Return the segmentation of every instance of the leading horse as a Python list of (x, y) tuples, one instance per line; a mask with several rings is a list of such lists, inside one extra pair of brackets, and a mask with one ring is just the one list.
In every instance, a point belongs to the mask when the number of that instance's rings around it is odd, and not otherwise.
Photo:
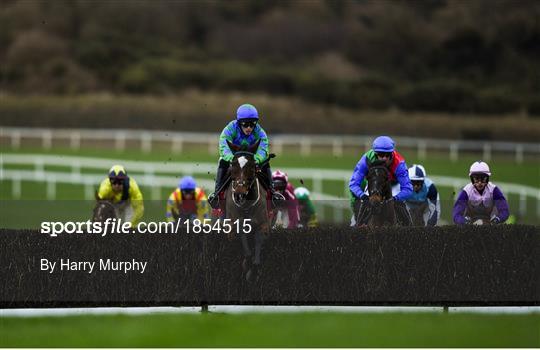
[[(259, 145), (259, 142), (251, 146), (243, 148), (229, 143), (230, 148), (234, 154), (230, 169), (230, 182), (227, 186), (225, 192), (225, 218), (230, 219), (230, 223), (241, 222), (240, 227), (246, 227), (245, 224), (249, 225), (251, 229), (249, 233), (244, 228), (237, 232), (240, 236), (243, 249), (244, 257), (242, 265), (246, 280), (252, 280), (253, 277), (257, 278), (260, 272), (261, 258), (261, 253), (264, 237), (268, 235), (270, 231), (270, 224), (268, 215), (267, 198), (267, 192), (263, 187), (258, 175), (259, 169), (254, 158), (254, 154)], [(255, 244), (249, 244), (252, 239)]]

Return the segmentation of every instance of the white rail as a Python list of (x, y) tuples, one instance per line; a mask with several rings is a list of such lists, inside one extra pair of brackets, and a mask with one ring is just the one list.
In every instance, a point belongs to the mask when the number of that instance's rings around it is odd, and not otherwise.
[[(82, 141), (110, 141), (118, 151), (124, 150), (128, 141), (136, 142), (142, 153), (151, 153), (155, 142), (168, 143), (173, 154), (178, 154), (182, 153), (185, 143), (206, 144), (209, 154), (217, 154), (217, 143), (220, 130), (213, 133), (160, 131), (109, 129), (71, 129), (29, 128), (0, 126), (0, 138), (9, 140), (10, 146), (15, 149), (19, 148), (24, 140), (31, 139), (41, 140), (41, 146), (45, 149), (51, 149), (55, 141), (60, 140), (68, 141), (71, 148), (75, 150), (80, 149)], [(489, 161), (494, 153), (512, 155), (517, 163), (522, 163), (526, 155), (536, 157), (540, 156), (540, 143), (524, 143), (456, 140), (404, 137), (396, 136), (395, 140), (400, 148), (416, 149), (418, 159), (424, 159), (429, 151), (441, 151), (448, 152), (449, 159), (457, 162), (460, 152), (477, 152), (484, 160)], [(332, 150), (333, 156), (342, 156), (345, 148), (355, 148), (368, 149), (374, 137), (373, 135), (346, 136), (342, 135), (311, 135), (274, 134), (270, 138), (273, 151), (280, 154), (284, 147), (298, 147), (301, 155), (308, 155), (312, 153), (314, 147), (322, 147)]]
[[(175, 188), (178, 180), (174, 176), (183, 175), (201, 175), (198, 180), (201, 186), (211, 190), (214, 185), (214, 181), (204, 178), (214, 174), (217, 164), (210, 163), (162, 162), (147, 162), (100, 158), (34, 154), (0, 154), (0, 180), (9, 180), (13, 181), (12, 192), (14, 198), (20, 198), (21, 186), (20, 181), (34, 181), (47, 183), (47, 194), (50, 199), (55, 197), (56, 182), (76, 184), (83, 184), (85, 188), (85, 195), (87, 199), (92, 198), (94, 188), (105, 178), (107, 169), (117, 163), (123, 164), (130, 173), (135, 174), (137, 182), (152, 189), (152, 199), (158, 199), (161, 187)], [(291, 179), (311, 180), (314, 199), (334, 201), (334, 208), (343, 208), (349, 193), (348, 185), (352, 171), (344, 170), (292, 168), (285, 169)], [(527, 210), (527, 198), (536, 198), (537, 215), (540, 219), (540, 188), (509, 183), (497, 182), (505, 194), (513, 194), (519, 196), (519, 214), (524, 215)], [(457, 195), (462, 186), (468, 182), (468, 178), (462, 178), (442, 176), (429, 176), (437, 186), (452, 188)], [(343, 198), (324, 194), (324, 181), (337, 181), (343, 184)], [(4, 169), (4, 165), (32, 166), (33, 170), (20, 170)], [(58, 172), (46, 171), (44, 167), (68, 167), (71, 171)], [(82, 169), (99, 169), (101, 174), (80, 173)], [(166, 177), (157, 174), (172, 174)]]

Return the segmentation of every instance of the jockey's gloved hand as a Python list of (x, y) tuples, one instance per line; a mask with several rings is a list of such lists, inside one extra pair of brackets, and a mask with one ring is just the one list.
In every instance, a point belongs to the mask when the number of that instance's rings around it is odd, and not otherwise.
[(464, 218), (465, 222), (465, 224), (470, 224), (471, 222), (471, 218), (469, 216), (465, 216)]
[(272, 200), (275, 201), (281, 202), (286, 200), (284, 196), (280, 192), (276, 191), (273, 191), (272, 194)]
[(499, 219), (496, 215), (495, 217), (491, 218), (490, 222), (492, 223), (490, 224), (499, 224), (501, 222), (500, 217)]

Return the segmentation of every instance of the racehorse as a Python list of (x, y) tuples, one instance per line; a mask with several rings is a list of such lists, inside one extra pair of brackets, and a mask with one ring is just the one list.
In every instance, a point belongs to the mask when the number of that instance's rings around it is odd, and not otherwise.
[(392, 193), (389, 169), (384, 165), (384, 161), (377, 160), (370, 165), (366, 178), (369, 198), (368, 202), (358, 211), (357, 223), (361, 224), (367, 222), (368, 226), (373, 227), (378, 226), (395, 225), (397, 221), (396, 214), (394, 207), (394, 201), (390, 200), (392, 197)]
[(92, 221), (95, 222), (104, 222), (108, 219), (116, 219), (118, 216), (116, 210), (114, 206), (110, 201), (98, 199), (93, 210), (93, 214)]
[[(251, 281), (253, 277), (257, 278), (260, 272), (261, 258), (261, 251), (264, 237), (269, 234), (270, 226), (267, 209), (266, 191), (261, 184), (257, 174), (258, 168), (255, 161), (254, 154), (260, 144), (258, 142), (252, 146), (244, 148), (229, 143), (230, 148), (234, 154), (230, 169), (230, 182), (227, 186), (225, 193), (225, 216), (231, 223), (240, 222), (241, 232), (237, 232), (240, 236), (244, 254), (242, 265), (246, 280)], [(250, 249), (250, 240), (248, 236), (254, 240), (253, 249)], [(251, 226), (251, 232), (246, 232), (248, 227), (244, 224)]]
[(424, 214), (428, 206), (428, 204), (426, 203), (422, 203), (418, 205), (408, 205), (408, 209), (412, 220), (412, 225), (415, 226), (426, 226), (424, 218)]

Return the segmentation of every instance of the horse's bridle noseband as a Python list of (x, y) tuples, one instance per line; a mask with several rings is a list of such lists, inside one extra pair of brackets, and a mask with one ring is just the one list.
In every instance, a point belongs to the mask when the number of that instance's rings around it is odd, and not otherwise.
[[(246, 208), (250, 208), (257, 204), (260, 198), (259, 183), (257, 180), (257, 173), (254, 177), (249, 183), (245, 180), (234, 180), (233, 178), (231, 185), (232, 191), (231, 195), (233, 203), (239, 208), (243, 207), (243, 203), (238, 203), (235, 197), (237, 193), (237, 189), (239, 186), (247, 188), (246, 196), (247, 196), (255, 183), (257, 183), (257, 199), (249, 206)], [(253, 156), (253, 153), (242, 151), (234, 153), (236, 155), (246, 155)]]
[[(255, 182), (257, 185), (257, 199), (253, 201), (253, 203), (246, 208), (250, 208), (257, 204), (260, 199), (259, 180), (258, 182), (256, 176), (254, 179), (247, 188), (248, 188), (248, 192), (246, 193), (246, 197), (250, 190)], [(243, 183), (246, 181), (238, 181), (233, 180), (232, 184), (232, 188), (231, 195), (233, 203), (238, 207), (240, 208), (244, 207), (242, 203), (238, 203), (235, 198), (236, 191), (235, 186), (235, 182), (238, 183)]]

